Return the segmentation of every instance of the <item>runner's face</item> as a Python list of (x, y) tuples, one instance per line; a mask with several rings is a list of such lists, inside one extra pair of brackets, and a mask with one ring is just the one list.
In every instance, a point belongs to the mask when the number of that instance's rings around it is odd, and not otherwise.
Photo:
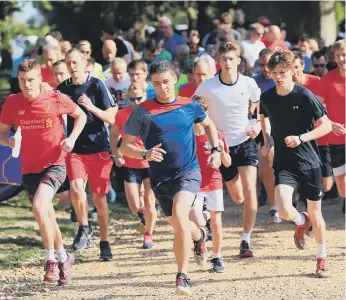
[(85, 71), (88, 75), (95, 76), (95, 74), (94, 65), (90, 63), (91, 64), (87, 64), (86, 68), (85, 66)]
[(19, 72), (18, 76), (19, 84), (21, 90), (24, 96), (25, 97), (30, 99), (34, 98), (38, 96), (40, 92), (40, 85), (42, 82), (42, 77), (39, 69), (33, 69), (33, 70), (26, 72)]
[(54, 77), (56, 83), (59, 84), (65, 80), (70, 77), (65, 63), (62, 63), (57, 66), (53, 67), (53, 71)]
[(81, 54), (76, 51), (75, 51), (71, 53), (67, 55), (66, 54), (65, 61), (68, 71), (73, 79), (77, 79), (85, 75), (86, 60), (85, 59)]
[(151, 76), (151, 80), (155, 89), (157, 94), (157, 97), (160, 101), (160, 99), (165, 100), (175, 96), (175, 93), (174, 86), (177, 81), (177, 79), (176, 75), (169, 71), (167, 71), (163, 73), (158, 73), (154, 74)]
[(289, 69), (283, 67), (279, 65), (277, 65), (273, 70), (271, 73), (276, 86), (281, 87), (286, 87), (290, 85), (292, 83), (293, 71)]
[(144, 91), (139, 89), (137, 90), (130, 90), (128, 93), (128, 97), (129, 99), (133, 98), (137, 98), (142, 97), (142, 99), (141, 100), (137, 100), (131, 101), (130, 99), (131, 105), (133, 108), (139, 104), (145, 101), (146, 100), (144, 96)]
[(145, 83), (147, 76), (147, 72), (141, 69), (129, 69), (128, 74), (129, 72), (130, 79), (132, 83), (136, 82), (137, 83)]
[(268, 80), (271, 79), (271, 73), (269, 69), (268, 68), (268, 64), (270, 57), (270, 55), (266, 55), (268, 56), (261, 56), (259, 59), (259, 63), (260, 69), (262, 73), (264, 78)]
[(337, 63), (339, 70), (345, 71), (346, 70), (345, 59), (345, 50), (339, 49), (334, 51), (334, 58), (336, 63)]
[(58, 54), (53, 50), (48, 50), (43, 53), (43, 56), (46, 67), (50, 69), (51, 71), (53, 65), (58, 59)]
[(113, 79), (117, 82), (122, 82), (120, 81), (124, 80), (126, 72), (126, 65), (118, 64), (117, 65), (113, 65), (111, 69), (112, 75), (113, 75)]
[(194, 70), (194, 80), (197, 86), (198, 87), (201, 83), (202, 82), (212, 77), (213, 75), (210, 76), (209, 66), (205, 64), (200, 64), (196, 66)]
[(84, 44), (80, 46), (79, 49), (84, 55), (87, 60), (90, 59), (92, 51), (91, 50), (90, 46), (85, 44)]
[(315, 58), (312, 59), (312, 62), (314, 69), (315, 74), (321, 77), (322, 76), (323, 76), (326, 70), (326, 58), (323, 56), (322, 55), (319, 59)]
[(299, 80), (303, 74), (304, 66), (301, 61), (299, 57), (298, 59), (295, 60), (294, 65), (293, 81), (297, 82), (301, 81)]
[(237, 67), (240, 63), (240, 59), (235, 52), (236, 51), (229, 51), (220, 55), (220, 63), (221, 69), (223, 73), (227, 73), (229, 74), (233, 72), (237, 72)]

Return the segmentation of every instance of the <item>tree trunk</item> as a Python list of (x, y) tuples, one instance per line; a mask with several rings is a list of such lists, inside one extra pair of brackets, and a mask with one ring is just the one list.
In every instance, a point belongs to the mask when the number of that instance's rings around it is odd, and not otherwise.
[(325, 42), (326, 46), (330, 45), (335, 42), (336, 36), (337, 35), (336, 28), (336, 19), (334, 5), (334, 1), (320, 1), (319, 5), (320, 9), (320, 25), (321, 23), (320, 32), (320, 36)]
[(208, 18), (206, 13), (206, 9), (208, 5), (208, 2), (206, 1), (197, 1), (198, 18), (197, 23), (197, 29), (199, 32), (201, 38), (203, 38), (205, 34), (207, 34), (211, 28), (212, 27), (207, 24), (212, 22), (208, 22)]

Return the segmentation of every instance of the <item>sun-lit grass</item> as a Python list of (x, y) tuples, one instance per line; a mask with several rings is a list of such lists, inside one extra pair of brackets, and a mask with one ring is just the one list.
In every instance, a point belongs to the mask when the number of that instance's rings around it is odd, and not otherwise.
[(26, 264), (34, 259), (38, 253), (36, 248), (22, 247), (20, 249), (0, 254), (0, 269), (7, 269), (13, 267), (19, 267)]

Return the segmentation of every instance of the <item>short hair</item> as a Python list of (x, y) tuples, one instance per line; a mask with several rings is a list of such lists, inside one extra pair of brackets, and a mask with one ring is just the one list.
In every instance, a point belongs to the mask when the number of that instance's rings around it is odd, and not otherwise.
[(136, 59), (138, 60), (134, 60), (129, 63), (127, 67), (127, 70), (133, 69), (134, 70), (140, 69), (144, 71), (142, 72), (147, 72), (148, 70), (147, 64), (142, 60), (140, 59)]
[(177, 56), (179, 52), (180, 55), (180, 53), (189, 55), (190, 54), (190, 50), (189, 46), (185, 44), (180, 44), (182, 45), (178, 45), (176, 48), (176, 56)]
[(233, 18), (231, 14), (227, 12), (225, 12), (221, 14), (220, 19), (220, 23), (223, 24), (232, 24), (233, 20)]
[(62, 42), (63, 40), (63, 36), (60, 31), (56, 30), (52, 30), (54, 31), (51, 31), (45, 36), (49, 35), (56, 39), (57, 41)]
[(295, 68), (294, 67), (295, 56), (293, 52), (292, 51), (288, 51), (282, 52), (278, 51), (274, 53), (269, 60), (268, 65), (269, 70), (271, 70), (272, 71), (275, 67), (279, 65), (284, 68), (291, 69)]
[(249, 28), (251, 32), (252, 31), (255, 31), (257, 34), (259, 30), (260, 32), (260, 30), (264, 32), (264, 26), (262, 24), (258, 23), (254, 23), (252, 24), (251, 24)]
[(93, 65), (94, 66), (96, 62), (94, 58), (90, 57), (87, 61), (87, 65)]
[(17, 74), (19, 74), (19, 72), (28, 72), (34, 70), (38, 70), (41, 74), (41, 70), (40, 65), (36, 60), (32, 59), (24, 59), (19, 65)]
[(216, 63), (215, 61), (209, 54), (205, 53), (201, 55), (196, 62), (195, 61), (194, 68), (202, 64), (207, 64), (209, 68), (210, 72), (216, 73)]
[(303, 57), (302, 54), (300, 50), (296, 50), (292, 51), (294, 55), (295, 59), (301, 59), (299, 60), (303, 61)]
[(298, 42), (308, 42), (310, 38), (309, 37), (306, 33), (301, 33), (303, 34), (299, 35), (298, 40)]
[(86, 45), (90, 47), (91, 48), (92, 48), (91, 43), (87, 40), (82, 40), (78, 42), (77, 46), (78, 50), (81, 46)]
[(154, 38), (150, 38), (146, 43), (145, 45), (145, 49), (152, 53), (153, 53), (159, 48), (158, 45), (158, 40), (157, 42)]
[(320, 59), (322, 57), (326, 58), (324, 59), (327, 60), (327, 57), (325, 53), (321, 51), (318, 51), (314, 52), (311, 56), (311, 60), (316, 59)]
[(218, 51), (219, 55), (221, 55), (225, 53), (230, 51), (234, 51), (239, 58), (240, 56), (240, 48), (238, 44), (230, 42), (225, 42), (219, 47)]
[(62, 64), (63, 64), (67, 65), (66, 64), (64, 60), (58, 60), (53, 64), (52, 68), (53, 66), (53, 68), (58, 66)]
[(154, 74), (159, 74), (169, 72), (175, 75), (175, 71), (174, 67), (172, 63), (166, 60), (160, 60), (162, 61), (157, 61), (153, 63), (150, 67), (149, 71), (151, 76)]
[(165, 22), (169, 25), (167, 26), (172, 26), (172, 22), (171, 19), (166, 16), (162, 16), (159, 20), (159, 22)]
[(208, 104), (205, 98), (201, 96), (195, 95), (192, 96), (193, 101), (199, 103), (204, 111), (207, 112), (208, 110)]
[(72, 48), (67, 52), (65, 57), (70, 54), (74, 52), (76, 52), (82, 56), (84, 59), (84, 54), (77, 48)]
[(272, 55), (273, 53), (273, 51), (272, 50), (268, 48), (266, 48), (262, 49), (259, 53), (259, 57), (263, 57), (268, 55)]
[(43, 53), (47, 51), (51, 50), (57, 53), (58, 55), (60, 51), (60, 49), (58, 47), (52, 44), (46, 44), (42, 49), (42, 53)]
[(125, 60), (124, 59), (120, 57), (116, 57), (111, 63), (110, 67), (112, 67), (116, 65), (121, 65), (125, 66), (126, 69), (127, 64)]
[(199, 38), (200, 38), (200, 34), (199, 34), (198, 30), (191, 30), (190, 33), (190, 37), (197, 36)]
[(142, 90), (144, 92), (146, 91), (145, 87), (142, 85), (138, 83), (134, 82), (135, 83), (130, 83), (132, 84), (128, 87), (127, 92), (128, 94), (130, 91), (137, 90)]
[(339, 40), (332, 45), (332, 49), (333, 51), (338, 50), (345, 50), (346, 43), (346, 39), (342, 39), (340, 40)]

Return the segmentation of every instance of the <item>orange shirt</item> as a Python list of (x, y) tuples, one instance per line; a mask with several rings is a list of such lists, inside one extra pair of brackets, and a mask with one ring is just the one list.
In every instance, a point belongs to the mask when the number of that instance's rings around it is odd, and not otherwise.
[(194, 94), (196, 90), (196, 88), (194, 84), (193, 83), (189, 83), (185, 85), (179, 90), (179, 92), (178, 96), (185, 97), (192, 97)]
[(77, 106), (69, 97), (57, 91), (48, 91), (41, 94), (36, 98), (32, 100), (25, 98), (22, 93), (14, 94), (10, 95), (6, 100), (3, 106), (0, 120), (3, 124), (10, 125), (14, 124), (16, 128), (20, 125), (21, 129), (22, 139), (20, 153), (22, 174), (35, 173), (39, 173), (51, 165), (65, 165), (66, 152), (61, 149), (60, 143), (64, 138), (64, 131), (62, 114), (71, 114), (76, 110)]
[[(126, 107), (120, 110), (117, 112), (115, 120), (115, 125), (119, 128), (122, 136), (124, 136), (125, 135), (124, 128), (129, 118), (132, 113), (132, 107)], [(149, 168), (148, 160), (131, 158), (130, 157), (124, 156), (125, 164), (124, 166), (128, 168), (140, 169)], [(137, 137), (135, 143), (136, 146), (144, 150), (145, 148), (142, 139), (139, 137)]]
[(47, 82), (51, 87), (56, 88), (58, 84), (55, 82), (54, 77), (53, 71), (46, 67), (46, 65), (42, 65), (41, 68), (42, 81), (45, 82)]

